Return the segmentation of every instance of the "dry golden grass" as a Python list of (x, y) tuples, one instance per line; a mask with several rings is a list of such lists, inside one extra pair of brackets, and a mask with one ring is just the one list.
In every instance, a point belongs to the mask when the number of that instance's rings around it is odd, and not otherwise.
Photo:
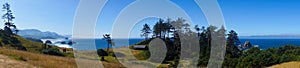
[(47, 68), (75, 68), (77, 67), (74, 59), (72, 58), (61, 57), (46, 55), (33, 53), (24, 51), (14, 50), (2, 48), (0, 48), (0, 54), (5, 55), (12, 57), (21, 57), (25, 59), (27, 61), (24, 61), (33, 65), (39, 66)]
[[(111, 64), (104, 63), (102, 62), (103, 63), (105, 67), (114, 68), (118, 68), (123, 67), (121, 68), (125, 67), (119, 62), (121, 61), (126, 62), (130, 61), (132, 62), (136, 62), (131, 64), (133, 65), (124, 65), (127, 66), (129, 68), (147, 68), (149, 66), (154, 66), (154, 63), (148, 62), (144, 62), (142, 63), (137, 61), (133, 61), (134, 59), (138, 59), (142, 57), (142, 56), (137, 55), (142, 52), (144, 51), (142, 50), (127, 50), (127, 48), (125, 47), (121, 47), (123, 48), (119, 48), (109, 49), (109, 52), (114, 53), (112, 52), (116, 52), (116, 53), (124, 55), (125, 56), (114, 58), (116, 57), (109, 56), (105, 56), (105, 61), (111, 63)], [(95, 52), (97, 51), (79, 51), (81, 52), (76, 52), (76, 55), (81, 55), (81, 58), (88, 59), (96, 59), (98, 58), (99, 60), (99, 57), (94, 57), (98, 55), (95, 55)], [(119, 67), (110, 67), (112, 66), (116, 66), (116, 65)], [(130, 57), (130, 52), (133, 55), (131, 56)], [(145, 60), (140, 60), (143, 61)], [(118, 60), (119, 59), (121, 60)]]
[[(32, 65), (40, 67), (49, 68), (77, 68), (77, 66), (74, 58), (61, 57), (48, 55), (33, 53), (24, 51), (14, 50), (10, 49), (0, 48), (0, 53), (1, 55), (5, 55), (11, 57), (11, 58), (16, 57), (20, 57), (25, 59), (25, 61), (21, 60), (18, 61), (20, 61), (31, 64)], [(125, 66), (123, 66), (119, 63), (110, 62), (102, 61), (104, 62), (100, 62), (104, 65), (105, 68), (122, 68)], [(84, 60), (80, 60), (83, 64), (90, 65), (100, 65), (99, 61), (97, 60), (92, 60), (82, 59)], [(92, 66), (84, 66), (89, 68)], [(19, 59), (14, 59), (17, 60)]]
[(27, 63), (23, 61), (21, 61), (15, 60), (7, 56), (1, 55), (0, 56), (0, 68), (41, 68), (39, 66), (35, 66)]
[[(54, 56), (42, 54), (41, 50), (43, 49), (43, 44), (38, 42), (34, 42), (21, 37), (16, 35), (14, 35), (12, 40), (17, 40), (17, 42), (10, 42), (6, 44), (2, 43), (1, 39), (2, 40), (7, 40), (11, 38), (4, 35), (3, 32), (0, 32), (0, 51), (0, 55), (7, 56), (9, 59), (6, 60), (17, 61), (21, 61), (19, 62), (13, 63), (20, 66), (22, 66), (23, 63), (25, 63), (29, 65), (35, 66), (39, 68), (41, 67), (44, 68), (77, 68), (76, 62), (74, 58), (73, 57), (72, 59), (73, 55), (72, 49), (67, 49), (67, 51), (72, 51), (67, 53), (66, 54), (67, 57), (65, 57)], [(92, 65), (101, 65), (97, 59), (99, 57), (96, 57), (96, 60), (92, 60), (84, 59), (80, 60), (82, 64), (86, 64), (90, 66), (85, 66), (89, 68), (90, 68), (92, 63)], [(123, 67), (121, 64), (114, 62), (105, 61), (101, 63), (107, 68), (118, 68)], [(26, 51), (15, 50), (17, 49), (16, 47), (12, 47), (12, 45), (17, 45), (17, 44), (22, 46), (22, 47), (26, 48)], [(112, 59), (112, 61), (117, 61), (113, 59), (109, 57), (108, 57), (108, 59)], [(22, 68), (27, 68), (26, 65), (25, 67), (21, 67)], [(57, 48), (59, 47), (51, 46)], [(3, 64), (9, 64), (7, 63), (3, 62), (5, 63)], [(31, 68), (35, 68), (33, 67), (28, 67)], [(6, 68), (8, 67), (6, 65), (6, 67), (4, 66)], [(19, 67), (17, 67), (17, 68), (21, 68)], [(89, 58), (88, 55), (87, 57)], [(93, 56), (92, 58), (94, 58)], [(13, 68), (15, 68), (14, 66)], [(1, 65), (0, 67), (1, 68)]]
[(270, 67), (267, 68), (300, 68), (300, 62), (298, 61), (299, 62), (293, 61), (295, 62), (288, 62), (280, 64), (274, 65)]

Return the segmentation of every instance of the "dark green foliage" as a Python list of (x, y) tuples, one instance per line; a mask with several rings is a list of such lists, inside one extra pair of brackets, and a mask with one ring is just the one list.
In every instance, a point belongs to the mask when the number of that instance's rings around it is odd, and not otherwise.
[(3, 45), (14, 48), (15, 49), (22, 50), (26, 51), (27, 49), (23, 46), (22, 45), (20, 41), (15, 37), (12, 35), (7, 34), (4, 30), (0, 30), (0, 42), (4, 43), (3, 44)]
[(293, 61), (297, 61), (297, 59), (300, 54), (300, 48), (296, 46), (288, 45), (282, 46), (278, 48), (271, 48), (264, 50), (259, 49), (261, 48), (253, 47), (251, 48), (242, 52), (235, 46), (240, 43), (238, 39), (237, 34), (235, 31), (229, 31), (228, 37), (227, 40), (226, 54), (225, 59), (223, 65), (224, 68), (236, 68), (234, 67), (241, 68), (258, 68), (265, 67), (285, 62)]
[(5, 26), (4, 29), (5, 33), (8, 35), (12, 35), (13, 33), (11, 29), (9, 27)]
[(227, 56), (226, 57), (224, 62), (223, 67), (228, 68), (236, 67), (243, 68), (257, 68), (270, 66), (276, 64), (292, 61), (298, 61), (300, 50), (300, 48), (296, 46), (289, 45), (285, 45), (278, 48), (271, 48), (264, 50), (260, 50), (259, 48), (255, 47), (253, 47), (246, 51), (240, 56), (242, 57), (236, 58), (231, 58)]
[(172, 22), (176, 22), (171, 20), (172, 19), (168, 19), (167, 21), (165, 21), (161, 19), (159, 19), (159, 21), (154, 25), (153, 30), (153, 34), (155, 37), (164, 39), (167, 38), (171, 38), (169, 36), (172, 31), (173, 33), (175, 28), (171, 25)]
[(227, 38), (227, 42), (226, 47), (227, 45), (226, 50), (226, 56), (228, 56), (232, 58), (237, 58), (241, 55), (241, 51), (237, 48), (237, 45), (241, 44), (240, 43), (239, 39), (237, 35), (239, 35), (234, 31), (232, 30), (228, 32), (230, 33), (226, 35), (229, 36)]
[[(150, 55), (151, 57), (150, 51), (146, 50), (147, 51), (143, 51), (137, 55), (142, 56), (144, 56), (139, 59), (140, 60), (145, 60), (149, 58), (150, 58)], [(150, 59), (150, 60), (151, 60), (152, 59)]]
[(206, 66), (208, 63), (210, 56), (209, 57), (210, 53), (210, 46), (205, 42), (200, 42), (200, 56), (198, 61), (198, 65), (201, 66)]
[(165, 21), (161, 19), (154, 25), (153, 30), (153, 32), (156, 37), (161, 38), (165, 38), (165, 34), (167, 30), (167, 25), (163, 22)]
[(108, 56), (108, 54), (105, 50), (101, 49), (98, 49), (97, 52), (98, 55), (101, 56)]
[[(151, 40), (155, 38), (159, 38), (166, 42), (165, 43), (167, 48), (167, 53), (165, 58), (163, 62), (164, 63), (170, 63), (170, 61), (172, 65), (170, 66), (175, 67), (176, 67), (179, 61), (179, 58), (181, 49), (181, 45), (179, 36), (180, 32), (182, 34), (186, 34), (187, 36), (193, 33), (189, 28), (189, 26), (185, 21), (183, 18), (177, 18), (179, 19), (172, 21), (174, 20), (168, 19), (165, 21), (161, 19), (159, 19), (153, 27), (153, 38), (148, 39), (141, 42), (137, 43), (137, 45), (145, 45), (150, 46), (148, 45)], [(150, 57), (150, 52), (148, 50), (144, 50), (143, 52), (138, 55), (140, 56), (144, 56), (143, 60), (149, 57)], [(155, 62), (157, 60), (151, 60), (150, 58), (150, 60)], [(144, 25), (144, 28), (148, 26), (146, 25)], [(170, 35), (173, 35), (173, 37), (170, 37)], [(145, 31), (141, 31), (144, 33), (145, 33)]]
[(166, 39), (165, 42), (168, 50), (167, 51), (166, 58), (165, 56), (165, 61), (174, 60), (176, 55), (177, 57), (178, 55), (177, 51), (176, 53), (176, 48), (173, 43), (175, 43), (169, 39)]
[(147, 41), (148, 37), (148, 36), (151, 32), (152, 31), (148, 24), (144, 24), (143, 27), (142, 31), (141, 29), (142, 33), (141, 36), (143, 37), (144, 36)]
[(104, 56), (108, 56), (108, 54), (105, 50), (101, 49), (98, 49), (97, 52), (98, 55), (101, 56), (101, 61), (102, 61), (106, 60), (104, 58)]
[[(202, 26), (201, 29), (198, 25), (194, 28), (197, 32), (197, 33), (190, 31), (189, 26), (188, 24), (184, 23), (185, 20), (181, 18), (176, 19), (178, 20), (172, 21), (169, 18), (165, 23), (165, 21), (161, 19), (154, 25), (153, 30), (153, 34), (156, 38), (160, 38), (165, 41), (168, 50), (165, 59), (162, 63), (166, 63), (170, 64), (169, 66), (173, 67), (177, 67), (178, 63), (179, 63), (181, 48), (181, 41), (179, 41), (185, 38), (180, 38), (180, 36), (188, 37), (188, 36), (193, 34), (197, 34), (199, 40), (200, 46), (200, 54), (198, 62), (198, 66), (201, 67), (206, 67), (208, 63), (210, 58), (211, 45), (212, 35), (215, 34), (223, 35), (221, 36), (223, 37), (227, 36), (226, 43), (226, 51), (225, 58), (223, 63), (223, 67), (226, 68), (256, 68), (267, 67), (276, 64), (292, 61), (300, 61), (300, 47), (297, 46), (287, 45), (277, 48), (271, 48), (264, 50), (259, 49), (261, 48), (254, 47), (250, 47), (250, 49), (242, 50), (241, 50), (236, 46), (241, 44), (238, 37), (238, 33), (232, 30), (228, 31), (227, 35), (224, 34), (226, 31), (224, 27), (221, 27), (219, 30), (217, 27), (213, 26), (206, 27)], [(142, 52), (138, 55), (145, 57), (142, 59), (148, 59), (146, 58), (150, 57), (150, 53), (147, 49)], [(154, 38), (150, 38), (152, 39), (145, 40), (141, 42), (137, 43), (137, 45), (147, 45)], [(168, 33), (171, 32), (173, 36), (172, 38), (168, 36), (168, 37), (165, 36), (170, 34)], [(194, 52), (189, 52), (192, 53)]]
[(53, 55), (58, 56), (64, 56), (64, 54), (57, 48), (46, 48), (48, 49), (44, 49), (42, 50), (43, 54)]
[(53, 43), (49, 40), (48, 40), (44, 43), (48, 44), (52, 44)]
[(229, 31), (229, 34), (226, 35), (228, 36), (227, 39), (227, 43), (230, 45), (238, 45), (242, 43), (239, 41), (238, 34), (233, 30)]
[[(300, 51), (300, 47), (290, 45), (286, 45), (278, 48), (271, 48), (264, 50), (259, 49), (261, 48), (253, 47), (245, 51), (240, 51), (237, 47), (236, 45), (240, 44), (237, 34), (235, 31), (229, 31), (229, 33), (227, 37), (227, 39), (225, 59), (223, 63), (223, 67), (226, 68), (257, 68), (270, 66), (276, 64), (282, 63), (284, 62), (295, 61), (299, 60)], [(213, 30), (208, 30), (209, 29), (213, 27), (208, 27), (208, 28), (207, 31), (205, 33), (201, 32), (199, 36), (200, 36), (200, 57), (198, 61), (198, 65), (201, 66), (207, 66), (210, 54), (210, 35), (206, 33), (215, 33), (213, 32), (207, 32), (210, 31), (215, 31)]]
[(23, 57), (13, 57), (13, 59), (21, 61), (28, 61)]
[(194, 29), (197, 31), (199, 37), (200, 33), (200, 29), (201, 30), (198, 25), (195, 25)]

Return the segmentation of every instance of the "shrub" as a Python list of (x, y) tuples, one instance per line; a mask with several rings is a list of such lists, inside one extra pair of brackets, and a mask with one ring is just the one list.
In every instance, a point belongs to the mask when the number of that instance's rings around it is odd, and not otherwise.
[(101, 56), (108, 56), (108, 54), (105, 50), (101, 49), (98, 49), (97, 52), (98, 55)]
[(27, 61), (25, 58), (21, 57), (13, 57), (13, 59), (21, 61)]
[(41, 51), (45, 54), (59, 56), (63, 56), (65, 55), (61, 52), (60, 51), (58, 48), (46, 48), (48, 49), (44, 49)]

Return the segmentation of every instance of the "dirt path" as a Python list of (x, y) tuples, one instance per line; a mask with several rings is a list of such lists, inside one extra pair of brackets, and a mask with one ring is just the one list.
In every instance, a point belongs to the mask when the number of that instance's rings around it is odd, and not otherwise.
[(0, 53), (0, 68), (41, 68), (36, 66), (35, 66), (22, 61), (15, 60), (10, 58), (7, 56), (1, 55)]

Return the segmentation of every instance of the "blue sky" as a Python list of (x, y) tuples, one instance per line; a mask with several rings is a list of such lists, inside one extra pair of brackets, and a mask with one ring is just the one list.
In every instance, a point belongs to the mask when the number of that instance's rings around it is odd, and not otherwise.
[[(300, 30), (296, 28), (300, 26), (300, 10), (300, 1), (296, 0), (217, 0), (222, 10), (225, 20), (227, 30), (236, 30), (241, 36), (258, 35), (296, 34), (300, 34)], [(7, 2), (11, 4), (13, 12), (16, 18), (13, 22), (21, 29), (38, 29), (44, 31), (51, 31), (56, 32), (60, 34), (66, 35), (70, 35), (72, 32), (73, 20), (79, 0), (1, 0), (0, 4)], [(110, 33), (115, 19), (118, 15), (120, 11), (135, 0), (109, 0), (103, 9), (103, 10), (99, 16), (96, 28), (96, 35), (100, 35), (106, 33)], [(191, 0), (170, 0), (175, 3), (185, 10), (192, 19), (193, 23), (201, 25), (207, 26), (207, 22), (199, 7)], [(152, 19), (145, 22), (142, 22), (136, 25), (135, 29), (132, 30), (131, 35), (136, 37), (140, 37), (139, 31), (141, 28), (141, 24), (150, 22), (156, 19)], [(1, 23), (0, 26), (4, 26)], [(2, 14), (4, 12), (0, 12)]]
[[(75, 13), (76, 8), (78, 4), (79, 0), (1, 0), (0, 2), (1, 6), (6, 2), (10, 3), (11, 5), (11, 10), (13, 11), (14, 15), (16, 18), (14, 21), (18, 28), (23, 29), (39, 29), (43, 31), (50, 31), (57, 32), (61, 34), (71, 34), (72, 30), (73, 17)], [(4, 12), (0, 12), (2, 16), (3, 13)], [(0, 24), (0, 26), (3, 26), (3, 24)]]
[(241, 35), (260, 35), (281, 34), (300, 34), (300, 30), (298, 29), (300, 24), (300, 18), (299, 20), (300, 14), (299, 15), (300, 9), (299, 10), (300, 5), (300, 1), (298, 0), (219, 0), (219, 3), (223, 12), (226, 23), (227, 29), (233, 29), (237, 31)]

